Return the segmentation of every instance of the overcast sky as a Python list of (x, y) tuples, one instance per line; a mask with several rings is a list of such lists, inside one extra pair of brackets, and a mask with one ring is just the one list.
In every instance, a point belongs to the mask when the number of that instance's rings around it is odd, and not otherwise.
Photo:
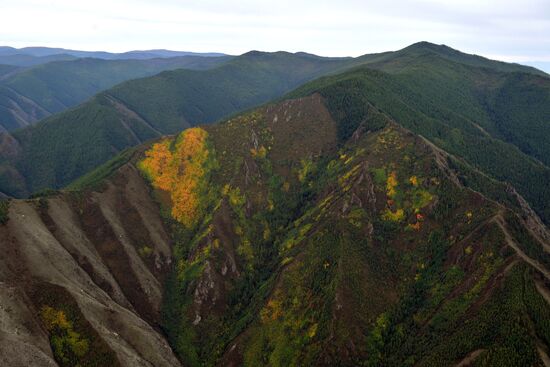
[(398, 49), (421, 40), (447, 45), (465, 51), (507, 61), (550, 61), (550, 0), (261, 0), (153, 0), (0, 0), (0, 44), (17, 47), (32, 46), (44, 46), (91, 50), (121, 51), (160, 48), (201, 52), (212, 51), (240, 54), (252, 49), (268, 51), (304, 51), (327, 56), (355, 56), (367, 53)]

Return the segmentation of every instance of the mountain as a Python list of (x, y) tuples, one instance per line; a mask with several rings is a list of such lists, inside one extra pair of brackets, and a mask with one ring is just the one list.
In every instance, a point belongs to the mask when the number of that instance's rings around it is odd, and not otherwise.
[[(490, 178), (459, 157), (450, 154), (403, 126), (410, 124), (407, 115), (390, 114), (364, 99), (357, 89), (359, 68), (342, 79), (324, 78), (298, 91), (303, 96), (265, 105), (216, 124), (204, 125), (130, 149), (71, 184), (66, 190), (28, 200), (13, 200), (0, 204), (0, 305), (0, 355), (6, 365), (219, 366), (413, 366), (483, 365), (488, 366), (543, 366), (548, 360), (550, 341), (550, 235), (526, 202), (505, 184)], [(493, 199), (476, 190), (477, 185), (498, 196)]]
[[(182, 68), (198, 70), (202, 70), (215, 67), (229, 60), (229, 57), (210, 57), (185, 56), (171, 58), (140, 60), (106, 60), (87, 58), (68, 61), (53, 62), (27, 69), (17, 71), (0, 78), (0, 102), (3, 107), (0, 111), (0, 126), (7, 130), (12, 130), (30, 125), (52, 114), (60, 112), (77, 105), (101, 91), (127, 80), (154, 75), (162, 71)], [(33, 108), (29, 109), (28, 105), (22, 104), (21, 100), (32, 102)], [(39, 109), (42, 113), (34, 114), (33, 109)]]
[(0, 79), (16, 70), (18, 68), (12, 65), (6, 65), (0, 64)]
[[(437, 45), (426, 41), (416, 43), (396, 52), (381, 54), (382, 57), (377, 61), (381, 63), (387, 62), (382, 69), (387, 70), (399, 70), (406, 66), (407, 63), (414, 62), (417, 58), (435, 55), (443, 59), (471, 66), (487, 68), (503, 72), (523, 72), (545, 76), (549, 76), (542, 71), (533, 67), (514, 63), (509, 63), (493, 60), (477, 55), (464, 53), (445, 45)], [(397, 60), (393, 65), (392, 60)]]
[(74, 60), (78, 58), (68, 54), (59, 54), (44, 56), (35, 56), (23, 54), (14, 54), (12, 55), (0, 56), (0, 63), (13, 66), (23, 67), (27, 67), (39, 65), (44, 64), (55, 61), (63, 61)]
[[(0, 228), (0, 245), (5, 252), (2, 262), (0, 290), (2, 323), (0, 334), (0, 363), (7, 366), (180, 366), (157, 325), (162, 291), (161, 286), (170, 262), (169, 236), (163, 228), (156, 205), (147, 195), (147, 188), (137, 180), (138, 195), (145, 193), (143, 197), (132, 195), (124, 209), (117, 205), (105, 210), (115, 210), (108, 220), (100, 214), (102, 209), (94, 200), (106, 203), (111, 200), (100, 196), (78, 205), (78, 199), (68, 196), (40, 201), (41, 209), (36, 206), (36, 202), (10, 201), (10, 221)], [(129, 218), (127, 211), (146, 217), (147, 229), (140, 231), (140, 236), (148, 236), (153, 254), (148, 260), (137, 252), (137, 247), (124, 248), (119, 241), (120, 225), (136, 225)], [(142, 245), (130, 240), (123, 245), (136, 246)], [(121, 217), (123, 222), (107, 224)], [(81, 209), (91, 215), (81, 215)], [(139, 275), (134, 277), (134, 268)]]
[(364, 61), (360, 59), (342, 58), (324, 58), (308, 54), (266, 53), (254, 51), (232, 59), (218, 67), (203, 71), (183, 70), (166, 71), (152, 77), (128, 81), (97, 95), (84, 104), (41, 121), (38, 125), (13, 132), (14, 139), (8, 140), (19, 147), (16, 156), (5, 157), (0, 146), (0, 190), (9, 195), (21, 197), (38, 190), (49, 187), (59, 188), (112, 157), (122, 150), (165, 134), (171, 134), (199, 123), (213, 122), (223, 117), (268, 101), (284, 94), (301, 84), (318, 76), (348, 68)]
[(4, 85), (0, 81), (0, 131), (11, 131), (28, 125), (50, 115), (50, 113), (36, 102), (27, 97)]
[(550, 61), (533, 61), (529, 62), (526, 62), (523, 64), (528, 65), (534, 67), (540, 70), (545, 71), (548, 75), (550, 72)]
[[(17, 146), (17, 153), (4, 158), (0, 173), (0, 191), (13, 196), (23, 196), (46, 187), (59, 188), (126, 148), (163, 134), (171, 134), (198, 123), (210, 122), (278, 96), (312, 78), (329, 73), (333, 75), (306, 85), (290, 96), (299, 97), (316, 91), (324, 95), (337, 94), (345, 105), (368, 103), (374, 105), (411, 130), (427, 138), (441, 148), (463, 159), (474, 167), (498, 180), (509, 182), (530, 204), (547, 224), (550, 220), (550, 187), (546, 184), (550, 179), (550, 134), (548, 117), (550, 113), (550, 84), (548, 76), (536, 69), (515, 64), (508, 64), (458, 52), (448, 47), (422, 42), (399, 51), (365, 56), (355, 59), (326, 59), (302, 53), (298, 54), (250, 52), (219, 67), (206, 71), (175, 71), (125, 83), (97, 96), (86, 104), (45, 121), (35, 128), (18, 131), (9, 141)], [(352, 70), (338, 74), (347, 68)], [(468, 180), (478, 180), (472, 176)]]
[(28, 66), (41, 64), (57, 60), (67, 60), (79, 58), (94, 58), (106, 60), (126, 60), (128, 59), (141, 60), (161, 58), (167, 58), (187, 56), (208, 57), (220, 57), (228, 55), (220, 53), (200, 53), (181, 51), (161, 50), (163, 49), (154, 50), (132, 51), (120, 53), (113, 53), (102, 51), (82, 51), (59, 48), (37, 47), (14, 48), (5, 46), (0, 46), (0, 64), (6, 64), (20, 66)]
[[(472, 66), (464, 55), (453, 60), (448, 55), (440, 56), (448, 50), (443, 46), (438, 52), (433, 52), (435, 45), (417, 44), (386, 58), (338, 75), (320, 79), (303, 87), (291, 95), (295, 97), (317, 92), (326, 97), (334, 95), (342, 106), (352, 106), (353, 111), (365, 103), (372, 104), (400, 122), (405, 127), (427, 138), (445, 151), (462, 158), (474, 167), (498, 180), (509, 182), (522, 194), (545, 221), (550, 223), (550, 190), (547, 184), (550, 180), (550, 77), (533, 70), (516, 71), (517, 65), (511, 65), (509, 72), (502, 72), (505, 68), (498, 62), (494, 68)], [(348, 112), (351, 125), (349, 131), (340, 132), (345, 135), (354, 129), (358, 121), (354, 113)], [(467, 178), (476, 181), (474, 177)]]

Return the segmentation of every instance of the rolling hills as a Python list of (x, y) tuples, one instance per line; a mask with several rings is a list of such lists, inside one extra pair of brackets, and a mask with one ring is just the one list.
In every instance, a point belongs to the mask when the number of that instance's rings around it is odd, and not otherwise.
[(550, 340), (550, 235), (522, 198), (456, 155), (451, 155), (409, 129), (409, 115), (386, 111), (365, 99), (356, 74), (385, 75), (384, 83), (391, 83), (391, 75), (360, 67), (343, 77), (321, 79), (296, 92), (300, 98), (285, 98), (215, 124), (197, 126), (129, 150), (72, 183), (68, 190), (28, 200), (11, 200), (0, 205), (0, 284), (1, 318), (0, 357), (10, 365), (39, 364), (45, 365), (202, 366), (438, 366), (474, 364), (488, 366), (543, 366), (548, 359)]

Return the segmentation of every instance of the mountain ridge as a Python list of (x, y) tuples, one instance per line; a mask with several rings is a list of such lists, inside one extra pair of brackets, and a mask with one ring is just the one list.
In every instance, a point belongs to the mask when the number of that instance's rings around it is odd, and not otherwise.
[[(273, 365), (377, 365), (400, 366), (407, 362), (422, 366), (451, 365), (473, 361), (498, 366), (505, 362), (540, 365), (548, 353), (547, 324), (550, 306), (543, 298), (548, 291), (550, 260), (544, 249), (549, 243), (530, 235), (523, 218), (530, 218), (518, 195), (504, 191), (498, 203), (471, 189), (462, 178), (467, 167), (460, 167), (443, 150), (407, 129), (368, 102), (356, 117), (357, 125), (340, 113), (354, 110), (334, 104), (335, 95), (316, 94), (271, 103), (214, 125), (203, 125), (137, 147), (87, 175), (65, 192), (28, 200), (11, 200), (7, 225), (0, 226), (4, 253), (2, 269), (18, 269), (21, 276), (0, 274), (11, 281), (10, 286), (32, 297), (15, 297), (8, 325), (16, 325), (23, 310), (51, 309), (88, 320), (89, 324), (75, 323), (80, 337), (90, 341), (96, 329), (103, 346), (84, 355), (87, 360), (115, 358), (123, 365)], [(25, 341), (42, 352), (41, 361), (60, 362), (57, 350), (48, 348), (49, 336), (40, 330), (46, 314), (16, 335), (2, 323), (12, 342)], [(56, 295), (64, 288), (75, 303), (34, 295), (24, 283), (26, 278)], [(166, 276), (167, 282), (162, 303), (157, 288), (139, 277), (136, 268), (147, 277)], [(15, 363), (22, 357), (13, 350), (2, 354)], [(139, 339), (155, 342), (136, 344), (136, 325), (141, 325)], [(119, 322), (103, 324), (110, 312)], [(486, 188), (501, 184), (481, 178)], [(94, 312), (98, 299), (107, 309)], [(52, 254), (35, 259), (45, 248)], [(137, 287), (150, 290), (141, 294), (131, 291)], [(159, 325), (167, 337), (154, 333)], [(152, 316), (147, 304), (156, 305)]]
[[(246, 81), (246, 73), (238, 80), (229, 78), (221, 79), (217, 76), (216, 80), (224, 80), (225, 88), (232, 88), (236, 85), (243, 85), (244, 89), (237, 91), (250, 101), (245, 105), (238, 105), (239, 101), (230, 102), (225, 94), (218, 95), (221, 88), (213, 88), (215, 81), (206, 81), (220, 74), (220, 70), (224, 70), (225, 75), (244, 73), (246, 68), (254, 67), (258, 73), (257, 78), (272, 78), (265, 74), (267, 70), (261, 64), (262, 58), (272, 58), (273, 68), (281, 59), (278, 72), (282, 76), (288, 73), (288, 65), (285, 66), (285, 58), (308, 60), (312, 62), (332, 64), (331, 68), (325, 70), (305, 69), (298, 72), (310, 73), (310, 79), (323, 73), (336, 74), (357, 65), (364, 64), (371, 68), (377, 68), (386, 72), (399, 71), (404, 66), (399, 64), (404, 62), (411, 63), (417, 62), (422, 56), (410, 55), (403, 51), (398, 51), (373, 55), (367, 55), (354, 59), (335, 59), (306, 56), (300, 54), (280, 53), (271, 54), (258, 52), (241, 58), (234, 59), (220, 69), (213, 69), (210, 74), (182, 71), (170, 73), (162, 73), (148, 79), (141, 79), (117, 86), (108, 92), (127, 104), (128, 109), (136, 112), (141, 110), (140, 115), (146, 120), (153, 124), (162, 119), (163, 123), (170, 128), (162, 132), (172, 133), (185, 126), (187, 120), (192, 123), (213, 121), (225, 115), (233, 113), (258, 103), (262, 103), (284, 92), (283, 88), (278, 92), (272, 92), (260, 98), (256, 97), (252, 98), (246, 90), (250, 87), (259, 92), (258, 86)], [(204, 106), (193, 105), (193, 101), (200, 100), (206, 101), (206, 94), (221, 101), (228, 101), (223, 105), (208, 107), (208, 103), (202, 102)], [(196, 91), (186, 91), (185, 87), (178, 87), (178, 77), (183, 85), (187, 84), (187, 79), (200, 84)], [(515, 65), (509, 65), (504, 69), (514, 71), (519, 69), (532, 74), (534, 69)], [(437, 54), (430, 51), (427, 60), (442, 60), (453, 67), (448, 58), (437, 58)], [(167, 88), (162, 93), (168, 97), (159, 100), (159, 93), (152, 94), (146, 91), (157, 88)], [(187, 97), (183, 99), (183, 103), (178, 101), (171, 101), (172, 95), (176, 93), (186, 93)], [(287, 90), (308, 80), (307, 78), (296, 78), (291, 85), (285, 86), (281, 83)], [(446, 47), (429, 44), (429, 50), (435, 49), (449, 51)], [(44, 183), (37, 186), (31, 183), (29, 190), (33, 191), (45, 187)], [(21, 188), (16, 191), (12, 191), (14, 195), (19, 195), (23, 192), (28, 192), (28, 188)], [(478, 60), (474, 55), (460, 56), (472, 64), (471, 58)], [(96, 165), (109, 158), (107, 153), (102, 153), (104, 158), (98, 159)], [(248, 64), (240, 60), (257, 60), (257, 65)], [(117, 112), (100, 107), (114, 117)], [(69, 182), (65, 179), (54, 185), (58, 187)], [(427, 44), (421, 44), (414, 47), (424, 49)], [(503, 69), (501, 63), (496, 62), (497, 69)], [(145, 92), (139, 94), (135, 92), (140, 89)], [(40, 154), (34, 158), (40, 160), (42, 155)], [(89, 104), (82, 107), (81, 111), (86, 109)], [(179, 110), (173, 108), (180, 103)], [(7, 171), (14, 171), (13, 165)], [(46, 185), (52, 185), (51, 179)], [(41, 126), (49, 125), (47, 121)], [(87, 124), (92, 123), (91, 117)], [(506, 72), (502, 75), (512, 75)], [(182, 114), (188, 115), (182, 119)], [(121, 149), (115, 145), (116, 150)], [(19, 135), (24, 136), (24, 132)]]
[[(195, 69), (206, 69), (214, 67), (228, 61), (227, 57), (208, 58), (195, 56), (184, 56), (159, 59), (139, 60), (104, 60), (88, 58), (83, 58), (67, 61), (57, 61), (29, 68), (12, 68), (0, 79), (0, 89), (10, 88), (10, 92), (0, 92), (0, 124), (8, 130), (12, 130), (30, 125), (48, 116), (79, 104), (101, 91), (109, 88), (123, 81), (140, 77), (151, 76), (165, 70), (182, 68)], [(29, 109), (21, 105), (18, 101), (24, 99), (28, 99), (41, 108), (44, 112), (36, 117), (29, 114)], [(26, 114), (30, 115), (26, 119), (16, 118)]]
[(135, 50), (117, 53), (104, 51), (85, 51), (60, 48), (40, 47), (31, 47), (15, 48), (7, 46), (0, 46), (0, 59), (5, 56), (29, 56), (38, 58), (62, 55), (66, 55), (78, 58), (92, 57), (109, 60), (122, 59), (146, 59), (182, 56), (197, 56), (212, 57), (229, 56), (223, 53), (209, 52), (202, 53), (198, 52), (178, 51), (162, 49), (144, 50)]
[[(199, 122), (212, 122), (224, 116), (269, 100), (318, 75), (341, 68), (356, 61), (352, 59), (315, 58), (287, 53), (260, 53), (233, 59), (216, 68), (205, 71), (182, 70), (161, 73), (149, 78), (135, 79), (116, 86), (93, 97), (89, 102), (42, 121), (34, 127), (14, 132), (15, 137), (24, 148), (22, 153), (35, 156), (32, 160), (49, 159), (51, 164), (56, 165), (59, 159), (43, 154), (44, 150), (54, 151), (57, 156), (81, 156), (83, 147), (73, 143), (74, 138), (62, 132), (74, 130), (76, 135), (87, 133), (88, 137), (77, 137), (86, 145), (93, 139), (99, 140), (90, 150), (85, 167), (79, 168), (77, 163), (69, 169), (50, 167), (39, 175), (48, 184), (33, 184), (33, 179), (13, 190), (14, 185), (7, 182), (16, 182), (5, 176), (4, 183), (12, 189), (2, 188), (16, 196), (50, 186), (60, 187), (113, 156), (116, 152), (133, 145), (122, 132), (124, 125), (130, 126), (142, 142), (159, 135), (139, 121), (122, 113), (107, 100), (107, 96), (112, 96), (129, 110), (133, 111), (157, 130), (165, 134), (174, 133)], [(21, 162), (22, 171), (41, 168)], [(82, 123), (82, 131), (73, 127)], [(4, 172), (14, 172), (13, 165)], [(65, 140), (63, 144), (57, 144), (56, 139)], [(42, 143), (49, 146), (38, 148)], [(96, 130), (90, 130), (95, 123)], [(49, 135), (51, 140), (42, 138)], [(60, 179), (51, 177), (61, 175)]]

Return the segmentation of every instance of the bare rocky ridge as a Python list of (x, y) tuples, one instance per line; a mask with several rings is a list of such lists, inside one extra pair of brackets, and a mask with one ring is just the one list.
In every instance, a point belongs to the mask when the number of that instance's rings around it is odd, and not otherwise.
[[(47, 334), (38, 316), (39, 311), (28, 292), (33, 285), (45, 283), (59, 286), (66, 290), (76, 302), (82, 314), (100, 336), (114, 352), (122, 366), (180, 366), (158, 327), (159, 313), (162, 296), (162, 279), (171, 262), (170, 240), (161, 221), (157, 205), (150, 198), (147, 187), (135, 168), (129, 165), (122, 168), (100, 191), (81, 197), (74, 197), (69, 194), (38, 200), (10, 202), (9, 223), (0, 228), (0, 250), (4, 255), (0, 260), (0, 364), (14, 366), (55, 366)], [(149, 245), (152, 252), (145, 257), (139, 254), (139, 249)], [(142, 242), (138, 242), (132, 231), (141, 231)]]

